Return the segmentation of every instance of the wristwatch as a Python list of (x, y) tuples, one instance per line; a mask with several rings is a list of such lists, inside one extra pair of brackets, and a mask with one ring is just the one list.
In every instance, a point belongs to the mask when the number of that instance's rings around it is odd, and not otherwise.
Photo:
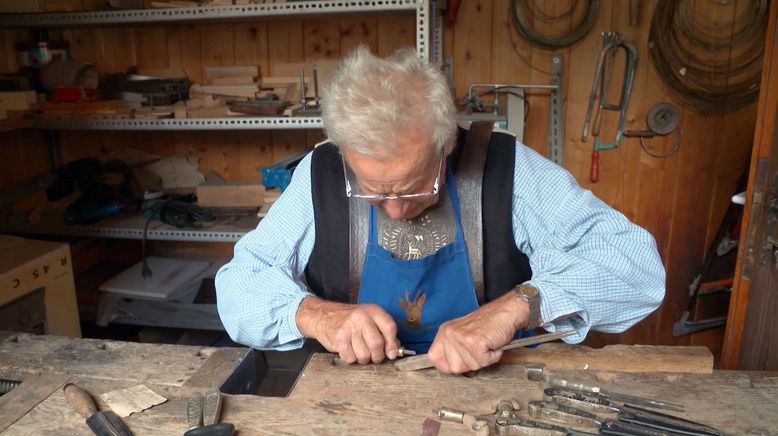
[(541, 323), (540, 302), (540, 296), (538, 291), (535, 287), (528, 284), (521, 284), (512, 289), (512, 292), (519, 298), (526, 301), (528, 303), (530, 311), (527, 326), (526, 328), (531, 329), (538, 327)]

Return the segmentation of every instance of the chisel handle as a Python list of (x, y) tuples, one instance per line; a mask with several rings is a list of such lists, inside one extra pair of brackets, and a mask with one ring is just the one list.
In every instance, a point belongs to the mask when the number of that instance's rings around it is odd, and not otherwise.
[(82, 417), (87, 418), (96, 412), (97, 412), (97, 408), (91, 396), (84, 390), (78, 386), (72, 383), (68, 383), (63, 387), (63, 391), (66, 398), (72, 409), (81, 415)]

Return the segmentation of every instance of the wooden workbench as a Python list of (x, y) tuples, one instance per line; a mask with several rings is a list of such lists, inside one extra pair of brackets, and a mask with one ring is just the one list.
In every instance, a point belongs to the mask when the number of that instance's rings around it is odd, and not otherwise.
[[(525, 409), (527, 400), (542, 399), (542, 384), (527, 380), (525, 366), (515, 363), (501, 363), (469, 377), (443, 375), (434, 370), (399, 372), (390, 364), (362, 366), (333, 366), (331, 354), (314, 354), (288, 398), (265, 398), (252, 395), (225, 395), (221, 421), (233, 423), (241, 436), (256, 434), (340, 434), (418, 435), (425, 418), (434, 418), (436, 409), (444, 406), (472, 412), (483, 411), (499, 399), (515, 399)], [(165, 435), (182, 434), (186, 429), (185, 408), (188, 397), (209, 387), (222, 386), (229, 374), (252, 354), (240, 348), (213, 349), (185, 346), (169, 346), (0, 334), (0, 378), (23, 377), (24, 383), (0, 399), (0, 427), (8, 418), (7, 408), (26, 398), (40, 397), (34, 407), (4, 426), (4, 435), (91, 434), (81, 418), (69, 408), (59, 386), (68, 379), (82, 385), (95, 397), (104, 392), (143, 383), (169, 401), (123, 420), (136, 435), (158, 434)], [(683, 416), (718, 428), (728, 434), (778, 435), (778, 373), (753, 373), (712, 370), (699, 365), (700, 348), (671, 347), (676, 360), (662, 355), (669, 347), (632, 347), (613, 348), (621, 358), (598, 359), (591, 349), (550, 343), (535, 350), (521, 350), (506, 361), (521, 362), (544, 360), (557, 376), (602, 386), (610, 390), (681, 403), (687, 408)], [(439, 434), (470, 434), (459, 424), (443, 423)], [(651, 369), (675, 368), (673, 372), (634, 372), (641, 366)], [(692, 363), (686, 373), (680, 366), (685, 357)], [(106, 404), (98, 400), (98, 408), (106, 410)], [(604, 367), (607, 371), (591, 370)], [(632, 372), (614, 371), (621, 368)]]

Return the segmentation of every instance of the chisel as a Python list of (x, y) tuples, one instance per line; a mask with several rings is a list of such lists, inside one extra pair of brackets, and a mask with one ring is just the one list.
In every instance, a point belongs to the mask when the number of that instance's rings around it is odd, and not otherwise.
[[(543, 343), (559, 339), (570, 335), (576, 332), (574, 329), (569, 331), (557, 332), (538, 335), (514, 340), (499, 348), (498, 350), (503, 351), (516, 348)], [(429, 360), (426, 354), (423, 354), (398, 360), (393, 364), (398, 370), (407, 371), (411, 371), (430, 368), (435, 366)]]
[(63, 388), (63, 392), (71, 407), (84, 418), (87, 425), (95, 435), (102, 436), (132, 436), (132, 434), (126, 426), (114, 412), (110, 411), (104, 412), (98, 411), (96, 406), (90, 395), (83, 389), (72, 383), (67, 383)]

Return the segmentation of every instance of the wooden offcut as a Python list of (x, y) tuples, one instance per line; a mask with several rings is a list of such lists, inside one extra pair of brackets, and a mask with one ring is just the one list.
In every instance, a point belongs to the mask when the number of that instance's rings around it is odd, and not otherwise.
[(264, 202), (264, 187), (258, 182), (220, 181), (209, 181), (197, 186), (198, 205), (202, 207), (261, 207)]
[(629, 372), (667, 372), (690, 373), (711, 373), (713, 369), (713, 356), (706, 346), (688, 347), (635, 345), (611, 345), (597, 349), (576, 345), (557, 343), (547, 343), (532, 349), (527, 348), (505, 351), (500, 362), (513, 364), (542, 363), (548, 368), (582, 369)]

